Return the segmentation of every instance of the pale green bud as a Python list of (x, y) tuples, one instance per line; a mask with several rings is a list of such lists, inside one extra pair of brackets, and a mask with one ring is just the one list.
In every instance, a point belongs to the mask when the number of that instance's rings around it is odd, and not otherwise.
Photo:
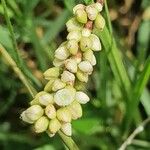
[(34, 122), (34, 121), (31, 120), (27, 117), (25, 112), (27, 111), (23, 111), (21, 114), (20, 118), (25, 122), (31, 124), (35, 123)]
[(73, 14), (75, 14), (78, 9), (80, 9), (84, 10), (85, 9), (85, 5), (81, 4), (76, 5), (73, 9)]
[(60, 60), (56, 58), (54, 58), (53, 63), (54, 66), (57, 67), (62, 67), (64, 65), (64, 61)]
[(85, 104), (90, 100), (88, 96), (83, 92), (81, 91), (77, 91), (76, 94), (76, 99), (75, 97), (76, 101), (77, 101), (81, 104)]
[(83, 28), (83, 24), (79, 23), (76, 19), (75, 17), (73, 18), (71, 18), (66, 24), (68, 33), (69, 32), (76, 30), (81, 30)]
[(95, 55), (94, 55), (92, 50), (89, 50), (84, 53), (83, 54), (83, 59), (89, 61), (93, 66), (96, 65), (96, 60)]
[(57, 117), (59, 121), (66, 122), (71, 122), (71, 115), (69, 111), (66, 107), (64, 107), (57, 110)]
[(105, 25), (105, 19), (101, 16), (103, 15), (99, 14), (97, 16), (94, 24), (96, 28), (102, 31)]
[(62, 123), (61, 130), (65, 135), (70, 136), (72, 135), (72, 127), (71, 123), (64, 123), (63, 125)]
[(93, 70), (93, 67), (89, 61), (82, 61), (81, 64), (80, 62), (78, 66), (81, 71), (86, 73), (91, 74)]
[(81, 51), (78, 51), (77, 54), (72, 57), (71, 58), (75, 60), (77, 63), (78, 65), (80, 63), (82, 59), (82, 55)]
[(81, 32), (77, 30), (74, 30), (70, 32), (67, 37), (67, 40), (76, 40), (77, 42), (80, 41), (81, 37)]
[(60, 90), (61, 89), (65, 87), (66, 85), (66, 83), (65, 83), (59, 79), (56, 79), (53, 84), (52, 89), (54, 91)]
[(85, 90), (85, 85), (83, 84), (86, 84), (80, 81), (76, 80), (74, 87), (77, 91), (84, 90)]
[(38, 105), (34, 105), (30, 107), (29, 107), (25, 112), (26, 117), (30, 120), (32, 121), (36, 121), (37, 120), (43, 115), (44, 111), (42, 107)]
[(80, 47), (81, 51), (85, 52), (86, 51), (90, 49), (91, 49), (92, 43), (91, 39), (87, 37), (82, 37), (80, 41)]
[(46, 71), (45, 71), (43, 75), (44, 75), (45, 79), (49, 80), (53, 78), (58, 78), (60, 74), (59, 71), (60, 71), (58, 67), (53, 67), (51, 68)]
[(72, 73), (68, 71), (64, 71), (61, 75), (61, 80), (66, 83), (72, 85), (74, 83), (75, 79), (75, 75)]
[(49, 104), (54, 102), (53, 99), (53, 95), (48, 93), (44, 91), (41, 92), (39, 92), (35, 97), (35, 101), (36, 99), (39, 103), (40, 104), (46, 106)]
[(59, 119), (54, 118), (56, 119), (52, 119), (49, 123), (49, 129), (48, 129), (51, 134), (51, 135), (57, 133), (55, 132), (59, 131), (60, 127), (61, 129), (61, 123), (57, 120)]
[(103, 8), (103, 5), (101, 3), (97, 2), (93, 5), (95, 5), (95, 8), (99, 11), (97, 12), (101, 12)]
[(65, 65), (66, 69), (73, 73), (76, 73), (77, 71), (77, 61), (74, 59), (68, 59), (65, 61)]
[(78, 70), (76, 74), (77, 77), (79, 81), (83, 82), (87, 82), (88, 80), (88, 74), (83, 72), (80, 70)]
[(43, 116), (37, 120), (34, 125), (35, 132), (37, 133), (41, 133), (47, 130), (49, 122), (48, 118), (44, 116)]
[(67, 106), (67, 108), (71, 114), (71, 118), (74, 120), (75, 120), (81, 117), (82, 115), (82, 108), (80, 104), (76, 101), (74, 101), (71, 105)]
[(56, 92), (56, 94), (54, 96), (54, 100), (57, 105), (62, 106), (66, 106), (72, 103), (75, 97), (75, 92), (71, 89), (73, 88), (66, 88), (62, 89)]
[(100, 51), (101, 49), (101, 43), (99, 38), (97, 38), (99, 37), (94, 34), (92, 34), (91, 33), (90, 38), (92, 42), (91, 50), (92, 49), (94, 51)]
[(39, 100), (35, 98), (30, 102), (30, 105), (39, 105)]
[(56, 79), (50, 79), (48, 83), (46, 85), (44, 89), (44, 91), (49, 92), (53, 91), (52, 90), (52, 88), (53, 84)]
[(82, 32), (82, 36), (87, 37), (89, 37), (91, 34), (91, 30), (87, 28), (83, 28)]
[(78, 42), (75, 40), (69, 40), (67, 44), (67, 48), (72, 55), (76, 55), (78, 51), (79, 45), (78, 47)]
[(69, 52), (66, 47), (65, 44), (64, 46), (60, 46), (55, 52), (55, 58), (59, 59), (60, 60), (64, 60), (68, 58), (70, 54), (69, 53)]
[(50, 119), (52, 119), (56, 118), (56, 111), (55, 107), (51, 104), (50, 104), (45, 108), (45, 112), (46, 116)]
[(75, 14), (77, 21), (79, 21), (81, 23), (86, 24), (88, 20), (86, 11), (83, 9), (77, 9), (75, 13)]
[(94, 20), (95, 20), (98, 14), (98, 12), (97, 7), (96, 9), (94, 4), (92, 4), (86, 7), (86, 11), (88, 15), (88, 18), (93, 21)]

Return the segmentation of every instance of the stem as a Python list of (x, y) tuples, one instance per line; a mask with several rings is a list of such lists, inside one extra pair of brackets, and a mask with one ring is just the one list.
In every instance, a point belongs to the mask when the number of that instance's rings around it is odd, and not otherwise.
[[(22, 82), (28, 90), (32, 97), (34, 97), (35, 96), (37, 92), (26, 78), (22, 72), (18, 67), (16, 63), (11, 57), (9, 54), (1, 44), (0, 45), (0, 51), (2, 54), (2, 55), (4, 58), (13, 69), (14, 71), (18, 76)], [(59, 130), (59, 135), (67, 147), (71, 150), (79, 150), (79, 149), (75, 143), (72, 138), (67, 136), (60, 131)]]
[(127, 146), (131, 144), (136, 136), (143, 131), (145, 126), (150, 122), (150, 117), (148, 118), (141, 123), (142, 124), (138, 126), (133, 132), (126, 140), (121, 146), (119, 149), (120, 150), (124, 150), (128, 147)]

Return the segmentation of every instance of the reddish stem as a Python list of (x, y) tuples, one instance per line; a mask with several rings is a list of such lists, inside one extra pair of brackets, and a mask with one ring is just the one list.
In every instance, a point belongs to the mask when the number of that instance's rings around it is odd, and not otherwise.
[(90, 20), (85, 24), (85, 28), (89, 29), (90, 30), (94, 29), (93, 28), (93, 21), (90, 21)]

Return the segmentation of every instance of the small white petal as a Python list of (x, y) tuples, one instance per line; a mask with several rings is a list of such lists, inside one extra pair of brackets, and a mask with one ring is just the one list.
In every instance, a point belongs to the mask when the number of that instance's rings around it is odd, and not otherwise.
[(73, 40), (80, 41), (81, 37), (81, 32), (77, 30), (74, 30), (70, 32), (67, 37), (67, 40)]
[(75, 59), (68, 59), (65, 61), (65, 65), (66, 69), (73, 73), (76, 73), (77, 71), (77, 63)]
[(75, 79), (75, 75), (72, 73), (68, 71), (64, 71), (61, 75), (61, 80), (66, 83), (69, 84), (73, 85), (72, 84), (74, 83)]
[(86, 28), (83, 28), (82, 32), (82, 36), (87, 37), (89, 37), (91, 34), (91, 30)]
[(85, 5), (81, 4), (76, 5), (73, 9), (73, 14), (75, 14), (78, 9), (83, 9), (84, 10), (85, 9)]
[(77, 91), (76, 94), (76, 100), (81, 104), (85, 104), (90, 100), (88, 96), (83, 92), (81, 91)]
[(91, 74), (92, 70), (93, 72), (93, 67), (89, 61), (82, 61), (78, 66), (80, 70), (86, 73)]
[(92, 45), (91, 49), (94, 51), (100, 51), (101, 49), (101, 44), (100, 40), (95, 34), (91, 34), (90, 36), (91, 42), (92, 40)]
[(61, 128), (62, 132), (68, 136), (71, 136), (72, 134), (72, 128), (71, 123), (65, 123), (63, 124), (62, 124)]

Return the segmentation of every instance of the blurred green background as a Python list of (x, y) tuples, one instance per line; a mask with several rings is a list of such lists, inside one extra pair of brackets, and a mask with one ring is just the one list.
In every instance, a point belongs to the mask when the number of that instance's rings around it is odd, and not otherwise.
[[(107, 2), (109, 9), (109, 15), (106, 6), (103, 12), (106, 22), (106, 27), (105, 32), (97, 32), (102, 41), (103, 49), (101, 52), (96, 54), (97, 60), (97, 64), (95, 70), (86, 87), (91, 100), (88, 104), (83, 106), (84, 114), (82, 118), (73, 122), (73, 138), (81, 150), (117, 150), (123, 142), (141, 122), (150, 116), (150, 84), (149, 80), (150, 72), (150, 0), (112, 0)], [(30, 82), (38, 91), (42, 90), (46, 81), (43, 79), (42, 72), (52, 66), (53, 55), (54, 51), (62, 41), (66, 39), (67, 32), (65, 26), (66, 21), (72, 16), (72, 7), (79, 3), (90, 3), (90, 0), (13, 0), (7, 0), (7, 11), (13, 27), (17, 44), (21, 58), (22, 71)], [(25, 87), (14, 72), (7, 59), (0, 52), (0, 150), (28, 150), (32, 149), (37, 150), (61, 150), (65, 149), (61, 140), (57, 135), (53, 138), (49, 138), (46, 133), (38, 135), (34, 133), (31, 126), (24, 123), (19, 119), (20, 113), (25, 109), (32, 98)], [(15, 54), (12, 43), (10, 33), (8, 29), (2, 3), (0, 3), (0, 42), (5, 48), (11, 57), (15, 60)], [(150, 150), (150, 124), (147, 124), (143, 132), (138, 135), (127, 149), (130, 150)], [(113, 34), (112, 39), (110, 21), (112, 22)]]

